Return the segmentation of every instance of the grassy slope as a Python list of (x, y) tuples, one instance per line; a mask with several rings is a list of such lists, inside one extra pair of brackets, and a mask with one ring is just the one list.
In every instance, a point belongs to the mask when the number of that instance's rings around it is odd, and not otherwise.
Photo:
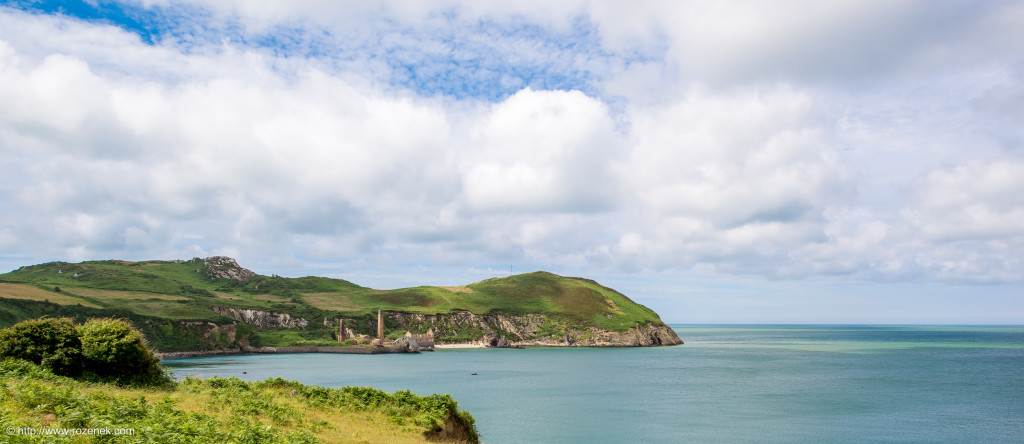
[[(112, 315), (158, 323), (186, 320), (224, 323), (225, 319), (212, 311), (210, 307), (219, 306), (283, 312), (310, 320), (309, 331), (293, 333), (309, 340), (330, 338), (330, 329), (322, 325), (321, 319), (338, 317), (371, 319), (379, 309), (426, 314), (440, 314), (462, 309), (478, 314), (521, 315), (531, 313), (544, 314), (579, 325), (591, 325), (610, 330), (623, 331), (637, 324), (661, 323), (656, 313), (613, 290), (586, 279), (561, 277), (544, 271), (487, 280), (459, 287), (436, 287), (426, 286), (389, 290), (369, 289), (344, 280), (319, 277), (287, 278), (275, 276), (257, 276), (243, 283), (205, 277), (202, 259), (183, 262), (151, 261), (142, 262), (92, 261), (75, 264), (56, 262), (25, 267), (0, 276), (0, 328), (24, 319), (43, 315), (80, 316)], [(154, 346), (164, 350), (187, 349), (189, 344), (160, 343), (158, 337)]]
[[(386, 393), (370, 388), (328, 389), (275, 378), (258, 382), (246, 382), (233, 378), (187, 379), (170, 388), (131, 388), (102, 383), (90, 383), (53, 375), (26, 361), (0, 361), (0, 426), (35, 428), (133, 428), (136, 436), (108, 436), (95, 440), (84, 437), (67, 438), (66, 442), (324, 442), (386, 442), (403, 443), (426, 442), (425, 432), (439, 428), (450, 415), (472, 427), (473, 419), (468, 413), (461, 412), (449, 395), (418, 396), (407, 392)], [(40, 442), (38, 438), (4, 435), (14, 442)]]

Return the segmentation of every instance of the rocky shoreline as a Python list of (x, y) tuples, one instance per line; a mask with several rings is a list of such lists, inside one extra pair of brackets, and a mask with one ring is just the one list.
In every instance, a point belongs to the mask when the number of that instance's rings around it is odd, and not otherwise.
[(374, 347), (366, 346), (295, 346), (273, 347), (246, 347), (234, 349), (196, 351), (158, 352), (153, 354), (161, 359), (167, 359), (238, 355), (267, 354), (327, 353), (344, 354), (383, 354), (406, 353), (420, 353), (418, 349), (411, 349), (405, 346), (397, 345), (393, 346)]
[[(235, 349), (195, 351), (160, 352), (153, 353), (160, 359), (172, 359), (240, 355), (265, 354), (331, 353), (340, 354), (383, 354), (406, 353), (420, 353), (420, 350), (410, 349), (403, 345), (377, 347), (363, 346), (295, 346), (273, 347), (246, 347)], [(570, 335), (568, 337), (553, 341), (525, 341), (517, 342), (499, 341), (490, 343), (478, 341), (462, 343), (439, 344), (435, 345), (435, 349), (495, 348), (506, 348), (519, 349), (545, 347), (609, 348), (623, 348), (674, 345), (680, 345), (684, 342), (676, 338), (678, 342), (647, 345), (617, 345), (606, 343), (587, 344), (569, 343), (574, 338)]]
[[(579, 326), (542, 314), (510, 315), (480, 315), (465, 311), (455, 311), (447, 314), (427, 315), (413, 313), (393, 312), (387, 314), (388, 319), (401, 330), (420, 331), (431, 329), (437, 337), (451, 337), (466, 331), (476, 331), (482, 334), (478, 342), (494, 347), (504, 348), (529, 347), (639, 347), (680, 345), (684, 343), (668, 325), (657, 323), (638, 325), (621, 332), (603, 329), (591, 326)], [(560, 331), (556, 336), (544, 333), (553, 330)]]
[[(546, 347), (643, 347), (679, 345), (684, 343), (668, 325), (654, 322), (639, 324), (622, 331), (617, 331), (576, 324), (570, 321), (541, 314), (510, 315), (494, 314), (477, 314), (467, 311), (457, 310), (449, 313), (429, 315), (396, 311), (385, 313), (387, 329), (402, 331), (432, 331), (438, 344), (503, 348)], [(198, 334), (205, 338), (223, 335), (228, 344), (235, 344), (237, 348), (175, 352), (164, 352), (160, 355), (168, 358), (263, 353), (335, 353), (374, 354), (359, 346), (251, 347), (237, 337), (237, 324), (243, 324), (260, 329), (278, 328), (291, 329), (303, 329), (310, 325), (308, 320), (285, 313), (214, 306), (215, 312), (232, 320), (232, 324), (218, 325), (212, 322), (191, 322), (187, 325), (201, 328)], [(473, 339), (453, 341), (449, 338), (466, 336), (470, 332)], [(348, 328), (345, 337), (356, 337), (356, 332)], [(414, 343), (409, 345), (421, 351), (430, 350)], [(376, 328), (376, 322), (371, 320), (368, 327), (372, 330)], [(327, 326), (330, 320), (325, 318), (324, 322)], [(407, 346), (397, 342), (395, 346)]]
[[(607, 330), (593, 326), (581, 326), (542, 314), (512, 315), (480, 315), (465, 311), (455, 311), (450, 313), (431, 315), (402, 312), (389, 312), (385, 315), (389, 329), (412, 331), (431, 331), (435, 337), (448, 338), (462, 336), (467, 332), (475, 332), (476, 339), (451, 342), (441, 340), (436, 343), (443, 348), (485, 347), (490, 348), (558, 347), (583, 347), (606, 348), (667, 346), (684, 344), (672, 328), (663, 323), (650, 323), (634, 326), (622, 331)], [(250, 347), (243, 342), (236, 348), (158, 353), (159, 357), (169, 359), (208, 356), (251, 354), (310, 353), (374, 354), (385, 353), (403, 353), (433, 350), (433, 341), (423, 348), (410, 338), (402, 338), (384, 347), (368, 345), (330, 346)], [(309, 324), (307, 320), (280, 313), (255, 310), (214, 307), (214, 311), (235, 321), (262, 328), (303, 328)], [(218, 326), (208, 322), (210, 330), (203, 336), (209, 336), (213, 330), (223, 329), (229, 342), (234, 342), (235, 325)], [(355, 335), (351, 330), (347, 330), (349, 336)]]

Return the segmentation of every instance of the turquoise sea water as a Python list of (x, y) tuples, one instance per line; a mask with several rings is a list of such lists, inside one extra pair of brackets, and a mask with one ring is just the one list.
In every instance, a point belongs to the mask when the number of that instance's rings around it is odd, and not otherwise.
[(415, 355), (344, 355), (324, 354), (260, 355), (164, 360), (177, 376), (234, 376), (252, 381), (277, 376), (323, 386), (367, 385), (389, 391), (408, 389), (420, 394), (451, 393), (475, 418), (485, 443), (762, 442), (970, 442), (985, 443), (1024, 442), (1024, 327), (818, 326), (705, 326), (674, 326), (685, 345), (674, 347), (611, 349), (542, 348), (521, 350), (483, 349), (443, 350)]

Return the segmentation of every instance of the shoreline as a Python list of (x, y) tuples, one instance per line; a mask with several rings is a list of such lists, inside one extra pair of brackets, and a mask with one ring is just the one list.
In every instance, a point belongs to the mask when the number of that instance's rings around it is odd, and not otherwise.
[(436, 349), (469, 349), (484, 348), (488, 348), (485, 344), (481, 343), (462, 343), (460, 344), (435, 344), (434, 347)]
[[(154, 352), (155, 357), (162, 359), (179, 359), (200, 357), (229, 356), (263, 354), (325, 353), (346, 354), (378, 354), (401, 353), (419, 353), (423, 351), (409, 351), (395, 347), (381, 347), (377, 348), (359, 347), (297, 346), (290, 346), (286, 347), (265, 347), (261, 348), (189, 351), (161, 352)], [(475, 343), (467, 343), (465, 344), (435, 344), (433, 349), (471, 349), (490, 348), (483, 344)]]
[(293, 346), (219, 350), (191, 351), (163, 352), (154, 352), (155, 356), (161, 359), (174, 359), (204, 357), (262, 354), (330, 353), (341, 354), (372, 354), (419, 353), (441, 349), (455, 350), (460, 349), (483, 349), (487, 348), (502, 349), (555, 348), (593, 348), (597, 349), (610, 348), (647, 348), (683, 345), (682, 341), (680, 344), (669, 344), (654, 346), (622, 346), (592, 345), (567, 345), (536, 343), (528, 344), (520, 344), (508, 347), (494, 347), (481, 343), (441, 344), (435, 344), (432, 349), (416, 351), (410, 351), (402, 347), (389, 346), (372, 348), (355, 346), (341, 347), (315, 346)]
[(167, 359), (176, 359), (202, 357), (243, 355), (266, 354), (289, 354), (312, 353), (357, 354), (373, 354), (420, 353), (419, 349), (411, 351), (405, 347), (399, 346), (370, 347), (358, 346), (333, 347), (326, 346), (287, 346), (283, 347), (268, 347), (237, 349), (196, 351), (154, 352), (154, 356), (162, 360)]

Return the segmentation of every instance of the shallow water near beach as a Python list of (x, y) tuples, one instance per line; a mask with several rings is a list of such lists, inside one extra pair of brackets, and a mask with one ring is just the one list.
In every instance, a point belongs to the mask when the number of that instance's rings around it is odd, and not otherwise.
[(250, 381), (277, 376), (326, 387), (370, 386), (388, 391), (407, 389), (420, 394), (451, 393), (462, 407), (473, 414), (484, 442), (592, 442), (1021, 442), (1024, 438), (1024, 327), (900, 326), (713, 326), (674, 326), (686, 345), (671, 347), (612, 349), (450, 349), (418, 354), (378, 355), (295, 354), (230, 356), (164, 360), (177, 376), (233, 376)]

